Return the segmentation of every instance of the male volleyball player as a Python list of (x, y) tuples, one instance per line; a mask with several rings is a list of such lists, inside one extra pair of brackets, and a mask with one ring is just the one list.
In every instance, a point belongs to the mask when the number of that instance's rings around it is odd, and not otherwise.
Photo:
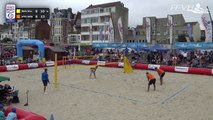
[(146, 75), (149, 83), (148, 84), (148, 92), (151, 84), (152, 85), (153, 83), (154, 89), (155, 91), (156, 89), (156, 85), (155, 87), (156, 79), (154, 76), (155, 75), (153, 75), (148, 72), (146, 72)]
[(96, 71), (98, 67), (98, 65), (95, 66), (97, 67), (91, 67), (90, 70), (90, 79), (92, 74), (93, 74), (95, 79), (96, 77)]
[(163, 78), (165, 74), (165, 71), (161, 69), (156, 67), (155, 69), (157, 72), (160, 78), (160, 85), (164, 84), (163, 83)]

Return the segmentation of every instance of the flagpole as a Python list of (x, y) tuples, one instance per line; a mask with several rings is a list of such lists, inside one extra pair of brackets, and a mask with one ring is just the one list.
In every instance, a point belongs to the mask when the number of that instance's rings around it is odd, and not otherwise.
[[(210, 18), (210, 20), (212, 27), (212, 31), (213, 29), (213, 27), (211, 14), (209, 9), (207, 5), (206, 9), (207, 8)], [(212, 41), (210, 42), (213, 42), (213, 31), (212, 34)]]

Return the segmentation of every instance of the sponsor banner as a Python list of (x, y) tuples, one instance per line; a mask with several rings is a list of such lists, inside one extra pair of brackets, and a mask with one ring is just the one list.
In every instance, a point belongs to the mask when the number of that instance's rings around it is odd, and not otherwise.
[(150, 64), (148, 64), (148, 69), (153, 69), (154, 70), (156, 68), (160, 68), (160, 65)]
[(124, 63), (120, 62), (118, 63), (118, 67), (124, 67)]
[(212, 42), (212, 24), (211, 19), (209, 15), (209, 13), (204, 13), (201, 18), (202, 20), (203, 25), (205, 29), (205, 35), (206, 39), (205, 42)]
[(54, 61), (47, 61), (46, 64), (46, 66), (54, 66)]
[(146, 38), (148, 43), (151, 43), (151, 19), (147, 17), (146, 17), (145, 21), (146, 19)]
[(117, 23), (118, 27), (118, 30), (120, 35), (121, 41), (122, 44), (123, 42), (123, 27), (121, 17), (118, 19), (118, 25)]
[(173, 42), (173, 28), (174, 26), (173, 21), (173, 17), (169, 15), (168, 18), (168, 23), (169, 29), (170, 43), (171, 45)]
[(82, 64), (87, 64), (87, 65), (91, 62), (88, 60), (82, 60)]
[(188, 23), (187, 26), (187, 32), (190, 40), (191, 42), (192, 38), (193, 27), (191, 23)]
[(99, 61), (98, 60), (97, 65), (105, 65), (107, 63), (104, 61)]
[(188, 72), (188, 69), (190, 68), (187, 67), (175, 66), (175, 71), (178, 72)]
[(19, 68), (19, 66), (17, 65), (6, 65), (7, 71), (9, 71), (18, 70)]
[(27, 66), (28, 64), (28, 68), (37, 68), (38, 67), (38, 63), (28, 63)]
[(112, 42), (113, 44), (114, 40), (114, 29), (112, 19), (110, 17), (108, 29), (109, 35), (109, 42)]

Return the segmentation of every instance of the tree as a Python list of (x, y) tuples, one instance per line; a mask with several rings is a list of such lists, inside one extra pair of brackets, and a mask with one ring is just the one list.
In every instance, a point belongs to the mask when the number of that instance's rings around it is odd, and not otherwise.
[(8, 38), (4, 38), (2, 41), (2, 43), (7, 43), (12, 42), (12, 39)]
[(178, 42), (187, 42), (186, 35), (184, 34), (180, 34), (182, 35), (178, 35)]

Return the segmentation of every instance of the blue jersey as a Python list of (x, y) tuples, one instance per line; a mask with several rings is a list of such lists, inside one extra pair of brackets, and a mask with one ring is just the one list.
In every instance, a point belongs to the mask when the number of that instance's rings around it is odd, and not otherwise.
[(45, 81), (45, 80), (49, 81), (48, 74), (47, 72), (43, 72), (42, 75), (42, 80)]

